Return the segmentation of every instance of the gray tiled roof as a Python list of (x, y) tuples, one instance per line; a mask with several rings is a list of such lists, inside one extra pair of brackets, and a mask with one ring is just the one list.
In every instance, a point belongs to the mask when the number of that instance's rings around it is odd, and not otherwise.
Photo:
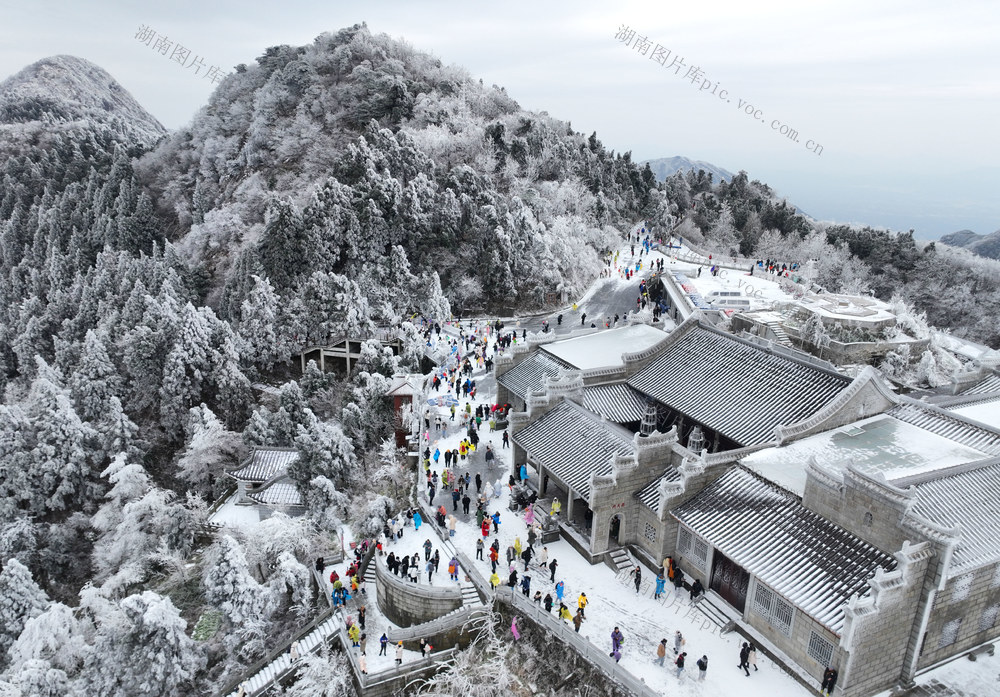
[(769, 350), (752, 343), (693, 323), (686, 332), (668, 345), (658, 357), (628, 380), (633, 387), (723, 435), (742, 446), (771, 441), (775, 426), (793, 424), (814, 414), (850, 384), (850, 380), (834, 371)]
[(888, 414), (904, 422), (914, 425), (941, 436), (991, 455), (1000, 455), (1000, 433), (966, 420), (960, 416), (936, 407), (912, 403), (903, 403), (891, 409)]
[(958, 573), (1000, 560), (1000, 516), (997, 512), (1000, 499), (1000, 462), (993, 460), (984, 466), (929, 480), (915, 485), (916, 501), (910, 511), (942, 527), (949, 528), (961, 524), (961, 539), (953, 554), (950, 575), (954, 576)]
[(626, 383), (615, 383), (603, 385), (584, 387), (584, 407), (616, 423), (627, 423), (641, 420), (646, 411), (647, 398)]
[(845, 604), (853, 594), (867, 595), (867, 581), (880, 565), (888, 572), (897, 566), (894, 558), (804, 507), (798, 497), (772, 484), (741, 466), (733, 468), (699, 494), (670, 512), (676, 519), (808, 615), (836, 633), (843, 628)]
[(228, 472), (229, 476), (242, 481), (262, 483), (281, 473), (286, 472), (289, 465), (300, 457), (297, 450), (289, 448), (255, 448), (249, 458), (243, 462), (239, 468)]
[(641, 503), (651, 509), (655, 512), (659, 503), (658, 491), (661, 482), (665, 480), (671, 482), (680, 481), (680, 474), (673, 466), (669, 466), (663, 474), (655, 479), (635, 494)]
[(600, 421), (598, 417), (572, 402), (564, 400), (561, 404), (513, 436), (514, 442), (524, 448), (533, 463), (542, 465), (549, 473), (584, 498), (589, 496), (591, 474), (605, 475), (612, 471), (611, 459), (614, 454), (626, 455), (632, 452), (632, 443), (628, 433), (615, 424)]
[(497, 380), (502, 385), (523, 400), (530, 391), (542, 388), (545, 377), (554, 377), (563, 369), (573, 369), (569, 364), (539, 350), (535, 350), (532, 354), (516, 366), (501, 375)]
[(991, 375), (967, 390), (962, 391), (961, 395), (991, 394), (1000, 392), (1000, 376), (995, 375)]
[(303, 506), (301, 495), (298, 489), (290, 479), (282, 478), (252, 493), (248, 493), (249, 498), (261, 504), (274, 507), (299, 507)]

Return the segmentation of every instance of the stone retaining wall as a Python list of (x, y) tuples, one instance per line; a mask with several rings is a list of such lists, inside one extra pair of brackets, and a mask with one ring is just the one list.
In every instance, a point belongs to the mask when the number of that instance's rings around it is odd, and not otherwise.
[(459, 587), (435, 587), (404, 580), (390, 572), (386, 566), (384, 557), (376, 556), (374, 562), (377, 584), (377, 601), (379, 609), (391, 621), (402, 628), (430, 621), (462, 606), (462, 595)]

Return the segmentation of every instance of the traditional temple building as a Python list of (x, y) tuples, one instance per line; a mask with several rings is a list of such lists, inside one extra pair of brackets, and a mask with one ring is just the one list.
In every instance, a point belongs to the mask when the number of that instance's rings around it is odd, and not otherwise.
[(266, 518), (270, 511), (279, 511), (291, 515), (301, 515), (304, 511), (304, 505), (299, 491), (294, 482), (287, 476), (288, 466), (298, 459), (299, 453), (293, 448), (272, 448), (258, 447), (253, 449), (247, 458), (235, 469), (225, 472), (237, 482), (236, 505), (255, 505), (263, 507)]
[[(1000, 431), (981, 413), (979, 419), (895, 395), (872, 367), (852, 379), (798, 351), (735, 337), (690, 319), (663, 339), (636, 352), (624, 352), (613, 365), (578, 367), (546, 347), (528, 346), (497, 368), (512, 394), (523, 393), (525, 408), (510, 415), (515, 467), (526, 461), (544, 506), (552, 497), (562, 501), (561, 534), (593, 562), (608, 561), (610, 549), (623, 546), (655, 570), (671, 554), (689, 579), (699, 578), (708, 590), (704, 601), (813, 685), (829, 665), (839, 671), (838, 687), (846, 696), (867, 695), (911, 680), (918, 671), (996, 638), (1000, 596)], [(538, 372), (534, 384), (519, 367), (529, 360), (537, 365), (558, 359), (565, 362), (554, 373)], [(631, 410), (615, 413), (625, 399), (631, 399)], [(957, 410), (980, 403), (972, 400), (954, 405)]]

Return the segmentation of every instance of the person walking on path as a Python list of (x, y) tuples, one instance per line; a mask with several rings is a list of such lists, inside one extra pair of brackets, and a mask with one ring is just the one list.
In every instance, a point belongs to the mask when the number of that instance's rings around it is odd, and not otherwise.
[(657, 646), (656, 651), (657, 659), (653, 662), (663, 667), (666, 654), (667, 639), (663, 638)]
[(639, 593), (640, 589), (642, 575), (640, 566), (636, 565), (635, 569), (631, 572), (636, 590), (637, 594)]
[(704, 681), (707, 672), (708, 662), (707, 655), (703, 655), (696, 663), (699, 670), (699, 681)]
[(581, 592), (577, 602), (579, 611), (585, 616), (585, 608), (588, 602), (588, 598), (584, 592)]
[[(620, 661), (621, 651), (621, 647), (624, 641), (624, 637), (618, 626), (616, 626), (611, 634), (612, 648), (611, 656), (615, 658), (616, 662)], [(582, 612), (578, 610), (578, 614), (582, 614)]]
[(563, 599), (565, 587), (563, 581), (561, 581), (556, 584), (555, 588), (557, 597), (557, 600), (562, 601)]
[(676, 671), (676, 677), (680, 679), (684, 668), (685, 660), (687, 653), (685, 652), (680, 653), (675, 661)]
[(550, 582), (554, 582), (554, 578), (556, 570), (558, 564), (557, 560), (553, 559), (549, 564), (550, 576)]
[(675, 632), (674, 643), (674, 651), (675, 655), (678, 655), (686, 642), (681, 632), (679, 630)]
[(749, 645), (747, 642), (743, 642), (739, 656), (740, 661), (738, 668), (746, 671), (746, 676), (749, 677), (749, 666), (748, 662), (749, 652)]
[(661, 572), (657, 577), (654, 596), (654, 599), (658, 600), (659, 598), (664, 592), (666, 580)]
[(756, 664), (757, 658), (757, 651), (756, 647), (754, 643), (749, 643), (749, 649), (747, 659), (748, 665), (753, 667), (755, 671), (759, 670)]
[(581, 625), (584, 619), (583, 615), (581, 610), (578, 610), (575, 616), (574, 615), (573, 623), (575, 627), (575, 632), (579, 633)]
[(380, 638), (380, 651), (378, 655), (381, 656), (387, 655), (387, 651), (388, 639), (386, 633), (382, 633), (384, 634)]
[(483, 554), (484, 552), (484, 544), (481, 538), (477, 538), (476, 545), (476, 560), (484, 560)]
[(572, 621), (572, 616), (569, 611), (565, 604), (560, 603), (558, 615), (560, 619), (563, 619), (568, 621)]
[(398, 641), (396, 648), (396, 655), (395, 662), (397, 666), (401, 665), (403, 657), (403, 645), (402, 641)]
[(506, 430), (503, 432), (502, 439), (502, 447), (505, 448), (509, 448), (509, 436), (507, 431)]
[(489, 579), (491, 586), (494, 592), (500, 583), (500, 579), (498, 575), (494, 568), (494, 570)]

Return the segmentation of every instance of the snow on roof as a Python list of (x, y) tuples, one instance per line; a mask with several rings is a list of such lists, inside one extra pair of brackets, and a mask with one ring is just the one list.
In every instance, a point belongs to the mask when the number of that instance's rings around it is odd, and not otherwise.
[(614, 454), (626, 455), (633, 451), (631, 439), (626, 431), (615, 424), (600, 421), (599, 417), (569, 400), (566, 400), (513, 436), (514, 442), (525, 450), (532, 462), (543, 467), (557, 479), (585, 499), (589, 497), (591, 474), (606, 475), (612, 471), (611, 459)]
[(268, 481), (279, 474), (287, 471), (288, 465), (300, 458), (297, 450), (290, 448), (265, 448), (261, 447), (253, 450), (247, 460), (242, 463), (240, 467), (227, 473), (235, 479), (248, 482), (261, 483)]
[(644, 324), (636, 324), (592, 333), (587, 335), (550, 343), (543, 346), (542, 350), (580, 370), (623, 366), (622, 354), (642, 351), (665, 339), (669, 335), (661, 330)]
[(766, 442), (773, 439), (775, 426), (793, 424), (815, 414), (851, 383), (848, 378), (832, 370), (790, 357), (787, 351), (773, 350), (692, 322), (675, 331), (661, 353), (628, 381), (633, 387), (743, 446)]
[(646, 506), (656, 513), (659, 503), (659, 488), (662, 481), (675, 482), (680, 481), (680, 474), (674, 466), (669, 466), (663, 473), (640, 490), (634, 494), (639, 499), (640, 503)]
[(968, 395), (985, 394), (1000, 393), (1000, 376), (991, 374), (985, 379), (968, 389), (963, 391), (961, 395)]
[(415, 386), (413, 376), (405, 375), (394, 375), (389, 386), (386, 391), (386, 396), (392, 396), (396, 395), (403, 396), (412, 396), (420, 392), (419, 388)]
[(974, 422), (935, 406), (910, 401), (900, 404), (887, 412), (892, 416), (967, 446), (995, 456), (1000, 455), (1000, 430)]
[(965, 468), (955, 473), (914, 484), (916, 500), (910, 511), (946, 528), (961, 525), (960, 541), (954, 551), (949, 571), (950, 576), (1000, 560), (1000, 518), (997, 514), (997, 502), (1000, 498), (1000, 461), (995, 459), (979, 467)]
[(290, 479), (284, 477), (267, 485), (256, 491), (247, 494), (249, 498), (261, 504), (271, 507), (302, 507), (303, 503), (299, 490)]
[(895, 315), (888, 304), (872, 297), (829, 293), (819, 293), (807, 292), (804, 297), (794, 303), (818, 315), (834, 320), (849, 320), (855, 323), (882, 323), (895, 319)]
[(965, 418), (985, 424), (994, 428), (1000, 429), (1000, 395), (996, 395), (993, 399), (981, 401), (967, 406), (962, 406), (949, 409), (952, 412)]
[(869, 474), (882, 473), (889, 480), (943, 469), (989, 457), (985, 452), (886, 414), (880, 414), (839, 428), (814, 435), (784, 446), (767, 448), (751, 454), (742, 459), (741, 463), (763, 477), (799, 495), (804, 493), (806, 478), (805, 465), (812, 457), (827, 470), (842, 471), (852, 462), (862, 471)]
[(641, 421), (647, 410), (647, 398), (636, 390), (625, 383), (612, 383), (610, 384), (584, 387), (584, 399), (583, 404), (585, 408), (611, 421), (622, 424), (637, 421)]
[(671, 512), (678, 521), (815, 620), (838, 634), (843, 629), (845, 605), (853, 594), (868, 595), (867, 582), (879, 566), (890, 572), (898, 564), (894, 558), (804, 507), (798, 497), (772, 484), (743, 467), (734, 467), (700, 493)]
[(523, 399), (530, 391), (541, 388), (546, 377), (554, 377), (563, 369), (572, 369), (572, 365), (536, 349), (518, 365), (499, 376), (496, 380), (511, 392)]

